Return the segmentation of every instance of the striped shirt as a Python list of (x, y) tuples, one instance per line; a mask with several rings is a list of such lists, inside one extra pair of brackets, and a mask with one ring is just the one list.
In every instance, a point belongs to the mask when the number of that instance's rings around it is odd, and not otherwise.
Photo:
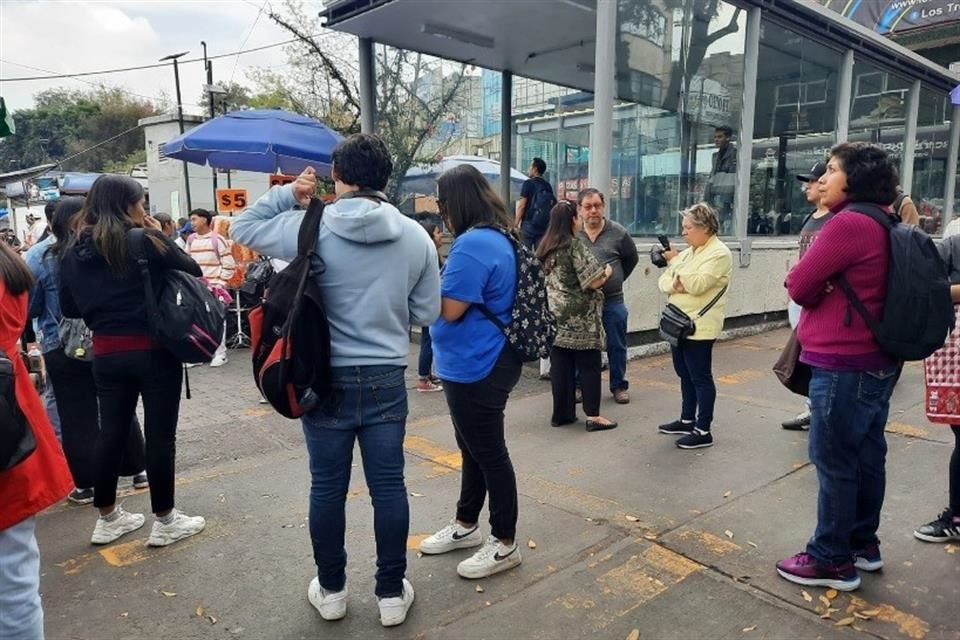
[(230, 241), (211, 231), (204, 235), (194, 234), (188, 238), (186, 248), (187, 252), (202, 269), (204, 277), (212, 284), (223, 287), (232, 277), (236, 269), (236, 264), (231, 252)]

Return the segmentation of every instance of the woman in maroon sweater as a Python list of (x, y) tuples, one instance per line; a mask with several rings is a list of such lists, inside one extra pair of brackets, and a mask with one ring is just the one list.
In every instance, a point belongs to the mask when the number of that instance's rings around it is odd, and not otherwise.
[(832, 148), (826, 174), (819, 179), (821, 201), (835, 213), (804, 257), (788, 274), (786, 284), (790, 297), (804, 308), (797, 331), (802, 348), (801, 361), (811, 366), (813, 373), (810, 387), (811, 417), (809, 456), (817, 470), (819, 483), (817, 527), (804, 552), (776, 563), (781, 577), (798, 584), (854, 591), (861, 583), (857, 570), (876, 571), (883, 567), (877, 534), (884, 495), (886, 445), (884, 431), (889, 409), (889, 401), (901, 364), (881, 350), (861, 316), (853, 310), (842, 290), (833, 284), (843, 275), (874, 317), (881, 316), (885, 299), (889, 254), (887, 230), (867, 215), (848, 209), (850, 203), (873, 203), (887, 209), (897, 195), (898, 175), (892, 159), (883, 149), (864, 142), (842, 143)]

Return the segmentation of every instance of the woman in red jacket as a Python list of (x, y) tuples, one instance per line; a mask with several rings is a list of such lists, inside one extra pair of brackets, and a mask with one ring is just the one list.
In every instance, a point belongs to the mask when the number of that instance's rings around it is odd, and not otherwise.
[(43, 638), (43, 614), (39, 593), (40, 571), (39, 553), (35, 535), (35, 515), (67, 495), (72, 487), (72, 480), (63, 454), (44, 409), (42, 401), (30, 381), (29, 375), (18, 353), (17, 342), (27, 320), (28, 294), (32, 284), (32, 277), (25, 263), (4, 243), (0, 243), (0, 349), (14, 364), (15, 378), (15, 401), (24, 415), (36, 441), (36, 448), (28, 457), (8, 470), (0, 472), (0, 559), (0, 638), (7, 640), (37, 640)]

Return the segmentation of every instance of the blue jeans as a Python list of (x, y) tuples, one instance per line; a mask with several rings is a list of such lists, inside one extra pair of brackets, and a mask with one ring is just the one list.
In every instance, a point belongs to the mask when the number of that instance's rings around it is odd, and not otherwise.
[(821, 564), (838, 565), (851, 561), (853, 551), (878, 543), (877, 533), (885, 490), (885, 460), (887, 448), (884, 432), (889, 410), (889, 401), (898, 376), (899, 366), (893, 366), (878, 371), (840, 372), (814, 368), (810, 385), (811, 425), (809, 440), (809, 456), (817, 471), (819, 483), (817, 528), (807, 547), (807, 552)]
[(629, 382), (625, 379), (627, 358), (627, 333), (628, 311), (626, 306), (623, 302), (605, 303), (602, 313), (602, 322), (607, 338), (607, 352), (609, 369), (610, 391), (629, 389)]
[(31, 517), (0, 532), (0, 638), (7, 640), (43, 640), (43, 613), (39, 591), (40, 581), (40, 559), (35, 533), (35, 518)]
[(47, 379), (47, 386), (43, 395), (43, 398), (46, 411), (57, 438), (62, 444), (62, 430), (57, 401), (55, 395), (52, 383)]
[(358, 367), (336, 367), (332, 369), (332, 394), (318, 408), (302, 418), (311, 475), (309, 518), (311, 540), (321, 586), (328, 591), (339, 591), (344, 588), (347, 556), (344, 546), (345, 526), (345, 505), (350, 479), (354, 442), (359, 441), (365, 478), (372, 499), (377, 556), (376, 595), (380, 597), (401, 596), (406, 566), (406, 548), (409, 525), (409, 506), (404, 480), (404, 461), (403, 444), (408, 406), (403, 366), (363, 366)]
[(421, 327), (420, 350), (418, 364), (418, 376), (421, 378), (429, 377), (432, 373), (433, 357), (432, 340), (430, 334), (429, 327)]
[(716, 388), (712, 373), (712, 351), (715, 340), (687, 340), (680, 341), (678, 346), (671, 348), (674, 367), (681, 382), (682, 405), (681, 420), (696, 423), (696, 427), (705, 431), (710, 431), (712, 423), (716, 398)]
[(545, 230), (541, 231), (530, 229), (525, 229), (521, 228), (521, 236), (523, 245), (535, 253), (538, 245), (545, 233)]

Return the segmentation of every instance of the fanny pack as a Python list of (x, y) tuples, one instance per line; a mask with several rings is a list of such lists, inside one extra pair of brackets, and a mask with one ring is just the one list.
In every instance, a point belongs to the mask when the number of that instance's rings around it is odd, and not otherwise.
[(725, 285), (720, 291), (693, 319), (686, 312), (670, 302), (664, 307), (659, 324), (660, 337), (673, 346), (678, 346), (679, 342), (695, 334), (696, 327), (695, 322), (713, 308), (728, 289)]

